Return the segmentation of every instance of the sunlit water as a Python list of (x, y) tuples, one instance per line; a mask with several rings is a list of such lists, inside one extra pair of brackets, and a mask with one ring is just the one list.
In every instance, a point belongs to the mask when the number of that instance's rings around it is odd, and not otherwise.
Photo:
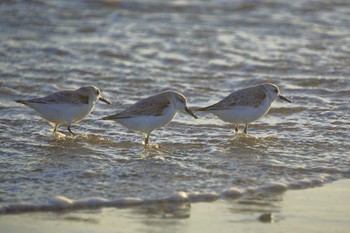
[[(75, 203), (106, 205), (130, 204), (168, 200), (210, 200), (227, 197), (252, 196), (291, 189), (312, 187), (333, 180), (350, 177), (349, 107), (350, 89), (350, 28), (349, 23), (350, 5), (349, 1), (244, 1), (82, 1), (19, 1), (0, 2), (0, 202), (2, 211), (30, 208), (46, 208)], [(151, 146), (146, 148), (142, 144), (143, 137), (129, 131), (116, 123), (98, 120), (104, 116), (118, 112), (136, 101), (167, 89), (178, 90), (188, 97), (189, 107), (207, 106), (221, 99), (234, 90), (265, 81), (270, 81), (279, 85), (283, 95), (292, 100), (292, 104), (276, 101), (268, 115), (250, 126), (248, 135), (234, 134), (234, 128), (209, 114), (198, 113), (198, 121), (182, 112), (167, 126), (152, 133), (150, 139)], [(80, 123), (71, 126), (77, 137), (70, 137), (65, 127), (59, 127), (60, 133), (53, 134), (51, 126), (30, 109), (14, 102), (14, 100), (43, 96), (62, 89), (74, 89), (86, 85), (95, 85), (101, 89), (105, 98), (113, 102), (110, 106), (99, 102), (93, 113)], [(26, 207), (21, 203), (32, 203)]]

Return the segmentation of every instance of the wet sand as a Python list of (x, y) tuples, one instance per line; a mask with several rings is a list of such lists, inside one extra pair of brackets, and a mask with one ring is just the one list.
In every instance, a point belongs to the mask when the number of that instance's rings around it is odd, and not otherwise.
[(234, 200), (220, 200), (215, 202), (186, 204), (167, 206), (147, 206), (122, 209), (110, 208), (70, 212), (50, 213), (43, 212), (12, 215), (0, 215), (1, 233), (16, 232), (20, 233), (41, 232), (204, 232), (273, 232), (348, 232), (350, 225), (349, 219), (350, 215), (350, 180), (341, 180), (324, 186), (303, 190), (294, 190), (271, 197), (266, 197), (259, 200), (238, 199)]

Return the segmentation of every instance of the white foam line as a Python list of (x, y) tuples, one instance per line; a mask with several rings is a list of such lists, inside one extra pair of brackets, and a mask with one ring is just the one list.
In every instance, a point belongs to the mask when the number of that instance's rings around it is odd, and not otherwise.
[(228, 198), (233, 199), (241, 197), (244, 193), (244, 190), (242, 190), (237, 188), (231, 187), (233, 188), (230, 188), (226, 190), (224, 190), (221, 194), (223, 198)]
[(204, 193), (198, 192), (194, 192), (189, 195), (189, 198), (191, 202), (209, 202), (218, 200), (220, 197), (220, 195), (215, 192)]
[(321, 174), (319, 177), (311, 179), (305, 179), (295, 183), (287, 185), (283, 183), (273, 183), (275, 182), (258, 187), (252, 187), (244, 190), (234, 187), (229, 188), (224, 190), (220, 193), (212, 192), (196, 192), (190, 193), (182, 192), (178, 192), (166, 198), (154, 199), (146, 199), (131, 197), (129, 197), (111, 200), (99, 197), (92, 197), (75, 200), (62, 196), (57, 196), (49, 200), (47, 204), (20, 203), (8, 204), (4, 204), (0, 205), (0, 214), (12, 214), (43, 211), (61, 211), (98, 208), (111, 207), (119, 208), (155, 204), (175, 204), (184, 203), (207, 202), (211, 202), (220, 199), (236, 199), (246, 195), (253, 196), (255, 195), (277, 193), (282, 193), (289, 189), (307, 188), (311, 186), (318, 186), (323, 184), (328, 179)]

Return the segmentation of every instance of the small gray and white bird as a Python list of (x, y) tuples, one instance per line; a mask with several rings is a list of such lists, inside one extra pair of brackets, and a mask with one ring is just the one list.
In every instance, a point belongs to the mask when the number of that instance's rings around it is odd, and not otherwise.
[(37, 98), (26, 100), (16, 100), (16, 102), (23, 104), (37, 111), (41, 117), (45, 119), (54, 126), (54, 132), (56, 132), (58, 125), (68, 125), (68, 131), (73, 135), (75, 135), (70, 128), (72, 123), (76, 123), (84, 119), (88, 115), (89, 115), (95, 106), (97, 99), (110, 105), (110, 102), (103, 98), (100, 91), (97, 87), (93, 86), (85, 86), (75, 90), (67, 90), (56, 92), (47, 96), (41, 98)]
[(280, 89), (274, 84), (268, 83), (261, 84), (238, 90), (232, 93), (220, 101), (214, 104), (207, 107), (197, 109), (196, 111), (209, 112), (215, 115), (222, 120), (226, 122), (233, 123), (235, 126), (235, 132), (239, 132), (239, 124), (245, 124), (244, 133), (247, 133), (248, 125), (253, 122), (264, 116), (269, 110), (272, 104), (276, 99), (280, 99), (287, 102), (291, 103), (291, 101), (280, 94)]
[(187, 106), (187, 102), (185, 96), (177, 92), (173, 91), (165, 91), (158, 94), (149, 97), (138, 102), (121, 112), (113, 115), (102, 118), (104, 120), (113, 120), (131, 130), (132, 131), (140, 133), (145, 136), (144, 144), (148, 146), (149, 137), (150, 133), (155, 129), (161, 128), (171, 122), (178, 112), (184, 110), (192, 116), (197, 119), (197, 117)]

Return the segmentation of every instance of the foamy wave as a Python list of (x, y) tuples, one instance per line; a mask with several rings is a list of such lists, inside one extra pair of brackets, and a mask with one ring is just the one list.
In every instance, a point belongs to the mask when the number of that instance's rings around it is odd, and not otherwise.
[(129, 197), (111, 200), (100, 197), (90, 197), (76, 200), (63, 196), (57, 196), (48, 200), (46, 204), (22, 203), (4, 204), (0, 206), (0, 214), (12, 214), (29, 212), (48, 211), (61, 211), (98, 208), (111, 207), (117, 208), (155, 204), (172, 204), (185, 203), (210, 202), (222, 199), (235, 199), (246, 196), (281, 194), (289, 189), (300, 189), (318, 186), (329, 180), (331, 176), (327, 175), (318, 175), (320, 176), (308, 179), (304, 179), (293, 183), (288, 184), (272, 182), (259, 187), (251, 187), (244, 189), (233, 187), (226, 189), (219, 193), (215, 192), (195, 192), (191, 193), (183, 192), (177, 192), (168, 197), (157, 199), (153, 199)]
[(202, 193), (200, 192), (194, 192), (189, 195), (191, 202), (208, 202), (218, 200), (220, 196), (215, 192)]
[(243, 195), (244, 191), (240, 189), (235, 188), (232, 188), (225, 190), (222, 192), (222, 196), (228, 198), (237, 198)]
[[(93, 197), (75, 200), (64, 196), (56, 196), (48, 201), (48, 203), (40, 205), (41, 204), (23, 203), (17, 203), (4, 205), (0, 206), (0, 214), (6, 214), (30, 212), (45, 211), (57, 211), (70, 210), (87, 209), (107, 207), (125, 207), (146, 204), (150, 200), (143, 200), (139, 198), (134, 198), (130, 197), (119, 199), (113, 200), (109, 200), (104, 198), (98, 197)], [(180, 199), (175, 199), (170, 198), (166, 201), (180, 201)]]

